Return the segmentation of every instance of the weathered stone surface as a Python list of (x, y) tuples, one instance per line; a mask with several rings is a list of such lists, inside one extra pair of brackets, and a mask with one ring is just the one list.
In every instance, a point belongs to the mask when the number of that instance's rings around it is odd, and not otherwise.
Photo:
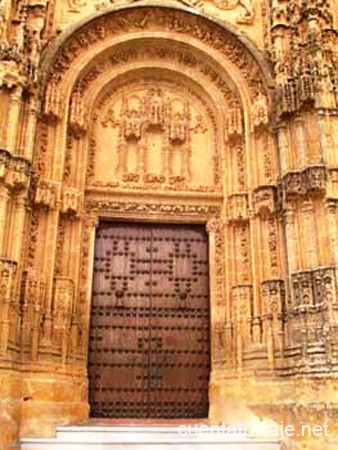
[(209, 414), (211, 422), (272, 420), (297, 422), (330, 419), (330, 438), (295, 441), (299, 449), (333, 448), (337, 433), (338, 313), (338, 152), (337, 8), (334, 2), (260, 1), (103, 1), (69, 0), (3, 2), (0, 10), (0, 449), (18, 444), (19, 436), (51, 436), (58, 424), (82, 423), (88, 419), (87, 366), (95, 229), (101, 217), (109, 220), (205, 223), (209, 234), (212, 364)]

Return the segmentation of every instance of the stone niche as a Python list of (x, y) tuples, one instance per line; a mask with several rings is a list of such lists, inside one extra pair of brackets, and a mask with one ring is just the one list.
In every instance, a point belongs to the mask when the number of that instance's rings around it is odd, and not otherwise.
[(160, 81), (148, 76), (105, 94), (97, 106), (91, 141), (94, 147), (93, 152), (95, 160), (93, 173), (90, 179), (90, 185), (117, 185), (150, 186), (155, 185), (175, 189), (187, 186), (198, 189), (217, 184), (217, 167), (215, 132), (215, 126), (207, 105), (186, 87), (170, 80)]

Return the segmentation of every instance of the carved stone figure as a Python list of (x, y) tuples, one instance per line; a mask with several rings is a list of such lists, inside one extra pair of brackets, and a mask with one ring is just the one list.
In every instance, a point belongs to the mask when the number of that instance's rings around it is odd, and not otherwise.
[(239, 17), (238, 21), (248, 22), (252, 21), (254, 12), (253, 13), (253, 8), (252, 1), (250, 0), (215, 0), (215, 2), (216, 6), (223, 10), (230, 10), (234, 9), (238, 6), (242, 7), (244, 10), (244, 14)]

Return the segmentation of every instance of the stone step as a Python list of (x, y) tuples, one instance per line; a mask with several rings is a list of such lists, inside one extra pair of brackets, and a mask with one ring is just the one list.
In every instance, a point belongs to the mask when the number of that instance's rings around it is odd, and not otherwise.
[(240, 432), (226, 432), (218, 428), (204, 425), (198, 429), (194, 426), (184, 428), (177, 426), (103, 426), (78, 426), (58, 427), (55, 438), (22, 438), (21, 443), (21, 450), (145, 450), (151, 447), (154, 450), (209, 450), (210, 446), (214, 450), (281, 450), (280, 442), (266, 439), (251, 438)]

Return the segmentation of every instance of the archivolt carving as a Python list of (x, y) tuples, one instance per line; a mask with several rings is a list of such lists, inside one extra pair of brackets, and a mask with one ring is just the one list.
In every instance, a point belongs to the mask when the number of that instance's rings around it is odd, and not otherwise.
[(175, 42), (175, 50), (172, 49), (172, 45), (166, 41), (156, 40), (156, 45), (146, 40), (141, 40), (136, 49), (132, 45), (115, 48), (113, 52), (107, 53), (95, 59), (80, 76), (76, 84), (76, 89), (84, 93), (103, 73), (119, 66), (142, 61), (153, 61), (157, 63), (165, 61), (170, 61), (183, 68), (188, 68), (200, 73), (204, 76), (222, 92), (225, 101), (232, 109), (229, 113), (229, 134), (233, 130), (241, 135), (242, 131), (242, 113), (240, 107), (240, 101), (239, 94), (229, 80), (225, 79), (219, 68), (212, 61), (208, 59), (201, 53), (193, 52), (185, 45)]
[(229, 135), (234, 134), (242, 134), (243, 130), (243, 114), (240, 106), (241, 102), (239, 93), (235, 86), (231, 84), (229, 80), (224, 77), (219, 68), (210, 60), (206, 61), (205, 55), (196, 51), (193, 52), (185, 45), (175, 42), (175, 50), (172, 49), (171, 43), (164, 40), (156, 39), (155, 43), (148, 40), (141, 40), (136, 48), (132, 45), (117, 46), (117, 48), (94, 59), (88, 67), (81, 74), (76, 83), (76, 90), (83, 94), (104, 74), (122, 65), (124, 66), (128, 63), (133, 63), (151, 61), (156, 65), (162, 62), (174, 62), (177, 67), (181, 66), (183, 70), (187, 68), (203, 75), (222, 93), (225, 102), (228, 106), (228, 111), (227, 118)]
[(237, 67), (239, 68), (247, 81), (251, 92), (255, 99), (257, 92), (262, 92), (265, 81), (262, 77), (262, 71), (258, 64), (243, 45), (220, 27), (200, 17), (181, 11), (163, 8), (149, 8), (143, 7), (138, 9), (131, 9), (108, 14), (100, 17), (85, 26), (67, 41), (59, 51), (52, 68), (53, 72), (59, 74), (60, 79), (70, 67), (72, 63), (85, 49), (100, 42), (102, 47), (103, 42), (111, 37), (130, 32), (152, 30), (170, 31), (182, 35), (186, 34), (199, 40), (209, 45), (222, 54)]

